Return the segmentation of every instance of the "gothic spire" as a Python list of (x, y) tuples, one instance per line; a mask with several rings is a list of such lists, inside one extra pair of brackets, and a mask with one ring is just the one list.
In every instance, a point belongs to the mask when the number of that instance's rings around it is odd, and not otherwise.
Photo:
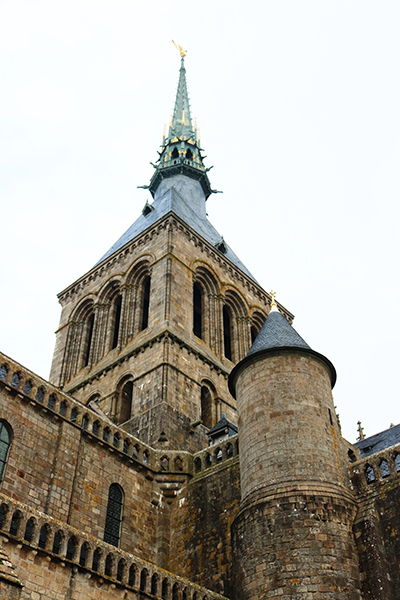
[(193, 129), (186, 78), (185, 59), (186, 52), (178, 45), (181, 57), (181, 62), (178, 85), (173, 113), (168, 131), (167, 137), (163, 136), (163, 140), (159, 157), (155, 164), (151, 163), (155, 169), (149, 185), (144, 187), (148, 188), (154, 197), (160, 184), (163, 179), (179, 174), (183, 174), (192, 179), (199, 181), (206, 198), (213, 192), (208, 177), (207, 173), (212, 167), (208, 168), (204, 166), (202, 153), (196, 127)]
[(184, 56), (182, 56), (179, 78), (174, 110), (169, 129), (168, 137), (172, 139), (177, 136), (179, 139), (190, 140), (197, 143), (197, 136), (192, 127), (189, 99), (187, 88), (186, 75), (186, 71), (184, 61)]

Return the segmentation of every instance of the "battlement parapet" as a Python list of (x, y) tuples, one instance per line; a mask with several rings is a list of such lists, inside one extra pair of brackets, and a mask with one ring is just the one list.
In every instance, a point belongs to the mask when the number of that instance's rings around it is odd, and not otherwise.
[(355, 491), (359, 496), (372, 489), (376, 490), (388, 482), (392, 483), (400, 478), (400, 444), (385, 449), (354, 462), (349, 467), (349, 472), (351, 481)]
[(239, 456), (239, 442), (238, 435), (234, 435), (216, 444), (198, 452), (193, 455), (193, 463), (194, 475), (204, 474), (214, 467), (220, 466), (229, 460)]
[(25, 546), (35, 553), (45, 553), (50, 561), (57, 561), (84, 569), (90, 574), (116, 586), (121, 586), (136, 592), (141, 597), (161, 598), (168, 600), (226, 600), (226, 598), (217, 593), (208, 590), (117, 548), (28, 506), (0, 493), (0, 532), (11, 542)]
[(152, 472), (169, 472), (193, 475), (193, 462), (192, 455), (185, 451), (156, 450), (135, 437), (72, 397), (30, 371), (0, 352), (0, 385), (22, 402), (28, 402), (37, 409), (45, 416), (51, 416), (59, 420), (65, 420), (75, 427), (79, 428), (86, 437), (101, 445), (110, 452), (114, 453), (123, 460), (130, 460)]

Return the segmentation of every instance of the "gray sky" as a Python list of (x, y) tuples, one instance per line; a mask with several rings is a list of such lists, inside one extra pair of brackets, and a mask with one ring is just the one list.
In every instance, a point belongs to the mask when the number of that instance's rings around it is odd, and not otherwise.
[(185, 2), (0, 0), (0, 103), (1, 293), (0, 346), (3, 352), (44, 377), (48, 377), (60, 311), (55, 295), (93, 266), (139, 214), (149, 194), (136, 186), (149, 183), (162, 134), (172, 112), (179, 69), (179, 56), (170, 39), (188, 49), (186, 64), (193, 116), (197, 117), (213, 187), (225, 193), (210, 197), (207, 207), (210, 219), (265, 290), (276, 289), (278, 300), (296, 315), (294, 327), (314, 349), (326, 355), (335, 365), (339, 376), (334, 392), (344, 436), (355, 442), (357, 419), (361, 419), (368, 436), (400, 421), (398, 384), (400, 327), (397, 316), (399, 293), (400, 99), (400, 2), (396, 1), (219, 1)]

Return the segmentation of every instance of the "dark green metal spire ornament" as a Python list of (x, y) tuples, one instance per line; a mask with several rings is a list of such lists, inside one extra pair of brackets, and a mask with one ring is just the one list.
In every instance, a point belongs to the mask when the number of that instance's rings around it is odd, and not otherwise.
[(149, 185), (144, 187), (149, 189), (153, 197), (163, 179), (171, 177), (178, 174), (182, 174), (198, 181), (201, 185), (206, 198), (217, 191), (211, 189), (207, 173), (212, 167), (206, 168), (203, 163), (203, 159), (197, 127), (193, 128), (186, 79), (186, 73), (184, 60), (186, 53), (182, 48), (174, 43), (180, 52), (181, 58), (181, 64), (177, 91), (174, 109), (167, 136), (164, 135), (159, 158), (155, 164), (151, 163), (155, 169)]

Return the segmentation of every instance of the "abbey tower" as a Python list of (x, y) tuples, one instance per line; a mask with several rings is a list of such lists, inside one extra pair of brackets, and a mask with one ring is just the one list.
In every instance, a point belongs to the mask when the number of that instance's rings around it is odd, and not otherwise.
[(293, 315), (260, 286), (207, 218), (206, 203), (213, 195), (198, 134), (192, 124), (183, 51), (172, 119), (147, 189), (151, 195), (139, 217), (91, 270), (58, 295), (62, 309), (49, 383), (8, 356), (0, 354), (0, 599), (13, 600), (262, 600), (400, 600), (400, 425), (353, 444), (343, 440), (331, 393), (337, 375), (331, 362), (308, 345), (292, 326)]

